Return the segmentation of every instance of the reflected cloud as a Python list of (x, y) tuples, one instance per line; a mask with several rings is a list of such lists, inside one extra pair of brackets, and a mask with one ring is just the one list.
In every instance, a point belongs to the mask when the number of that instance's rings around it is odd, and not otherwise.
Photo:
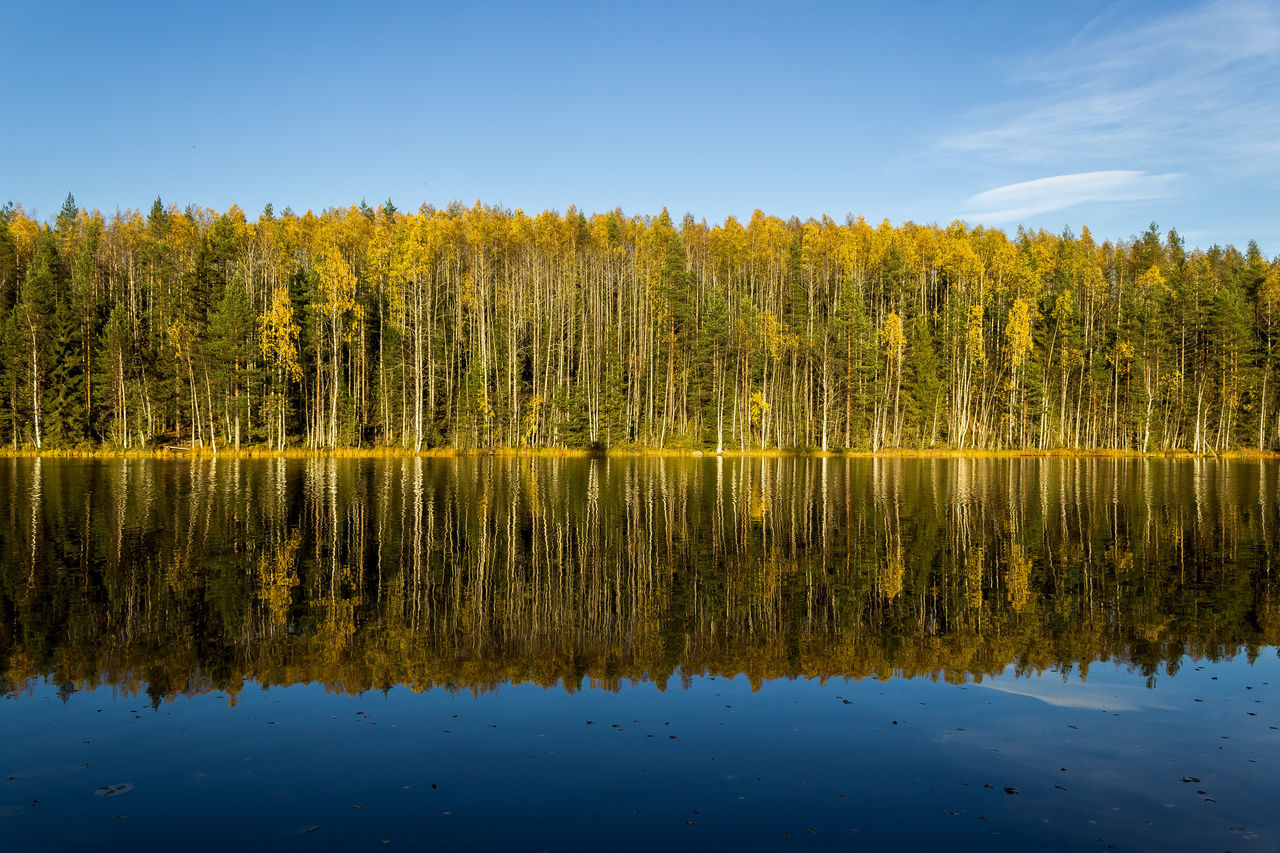
[(1054, 707), (1115, 712), (1160, 709), (1170, 710), (1175, 706), (1157, 700), (1155, 693), (1140, 685), (1094, 685), (1076, 680), (1064, 682), (1054, 674), (1015, 680), (1010, 671), (1003, 676), (980, 682), (978, 686), (1011, 695), (1016, 695), (1038, 700)]

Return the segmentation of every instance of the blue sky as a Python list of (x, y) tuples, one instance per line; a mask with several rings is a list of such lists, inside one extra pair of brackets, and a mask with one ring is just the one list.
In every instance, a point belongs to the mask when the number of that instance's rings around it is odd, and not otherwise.
[(1178, 228), (1192, 245), (1257, 241), (1269, 255), (1280, 249), (1280, 1), (1032, 3), (558, 3), (132, 4), (11, 2), (0, 17), (0, 47), (8, 60), (0, 98), (0, 194), (45, 219), (55, 214), (68, 189), (89, 209), (148, 209), (153, 199), (224, 209), (236, 202), (254, 216), (268, 201), (300, 211), (391, 198), (401, 208), (477, 199), (514, 208), (689, 212), (713, 222), (761, 208), (770, 214), (948, 222), (955, 218), (1013, 229), (1089, 225), (1098, 237), (1125, 239), (1153, 222)]

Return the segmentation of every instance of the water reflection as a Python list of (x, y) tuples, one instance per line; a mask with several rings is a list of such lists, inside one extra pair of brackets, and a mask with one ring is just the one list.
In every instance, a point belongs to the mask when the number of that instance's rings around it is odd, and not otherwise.
[(141, 461), (5, 460), (0, 470), (0, 689), (17, 692), (33, 678), (52, 677), (69, 689), (104, 683), (161, 698), (216, 689), (235, 693), (247, 679), (269, 684), (320, 682), (342, 692), (405, 685), (483, 691), (508, 681), (613, 687), (625, 679), (667, 682), (700, 674), (747, 674), (752, 680), (796, 676), (927, 676), (961, 682), (1006, 670), (1086, 673), (1096, 660), (1123, 660), (1149, 676), (1174, 671), (1183, 656), (1252, 655), (1280, 638), (1272, 560), (1278, 517), (1276, 463), (1067, 459), (937, 460), (873, 459), (658, 460), (424, 459), (381, 460)]

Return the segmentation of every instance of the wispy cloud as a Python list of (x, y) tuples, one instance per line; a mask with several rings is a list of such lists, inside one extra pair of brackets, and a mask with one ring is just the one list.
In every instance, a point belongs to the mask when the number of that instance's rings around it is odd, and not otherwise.
[(1130, 170), (1106, 170), (1053, 176), (1001, 186), (977, 194), (968, 199), (965, 218), (986, 223), (999, 224), (1013, 222), (1087, 203), (1134, 201), (1151, 199), (1169, 195), (1181, 175), (1176, 173), (1156, 174)]
[(1265, 0), (1221, 0), (1135, 25), (1112, 19), (1097, 21), (1060, 48), (1016, 60), (1005, 82), (1021, 94), (972, 115), (940, 144), (940, 148), (992, 165), (1064, 171), (1123, 165), (1154, 169), (1205, 170), (1273, 176), (1280, 174), (1280, 113), (1276, 99), (1280, 65), (1280, 4)]

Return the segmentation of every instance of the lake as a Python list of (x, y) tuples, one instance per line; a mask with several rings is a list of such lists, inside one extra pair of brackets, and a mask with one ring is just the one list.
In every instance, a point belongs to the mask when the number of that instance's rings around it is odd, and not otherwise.
[(454, 849), (878, 849), (943, 845), (963, 849), (1273, 849), (1280, 847), (1272, 784), (1279, 777), (1280, 593), (1274, 557), (1280, 526), (1280, 463), (1243, 461), (1109, 459), (396, 459), (0, 460), (0, 829), (8, 849)]

